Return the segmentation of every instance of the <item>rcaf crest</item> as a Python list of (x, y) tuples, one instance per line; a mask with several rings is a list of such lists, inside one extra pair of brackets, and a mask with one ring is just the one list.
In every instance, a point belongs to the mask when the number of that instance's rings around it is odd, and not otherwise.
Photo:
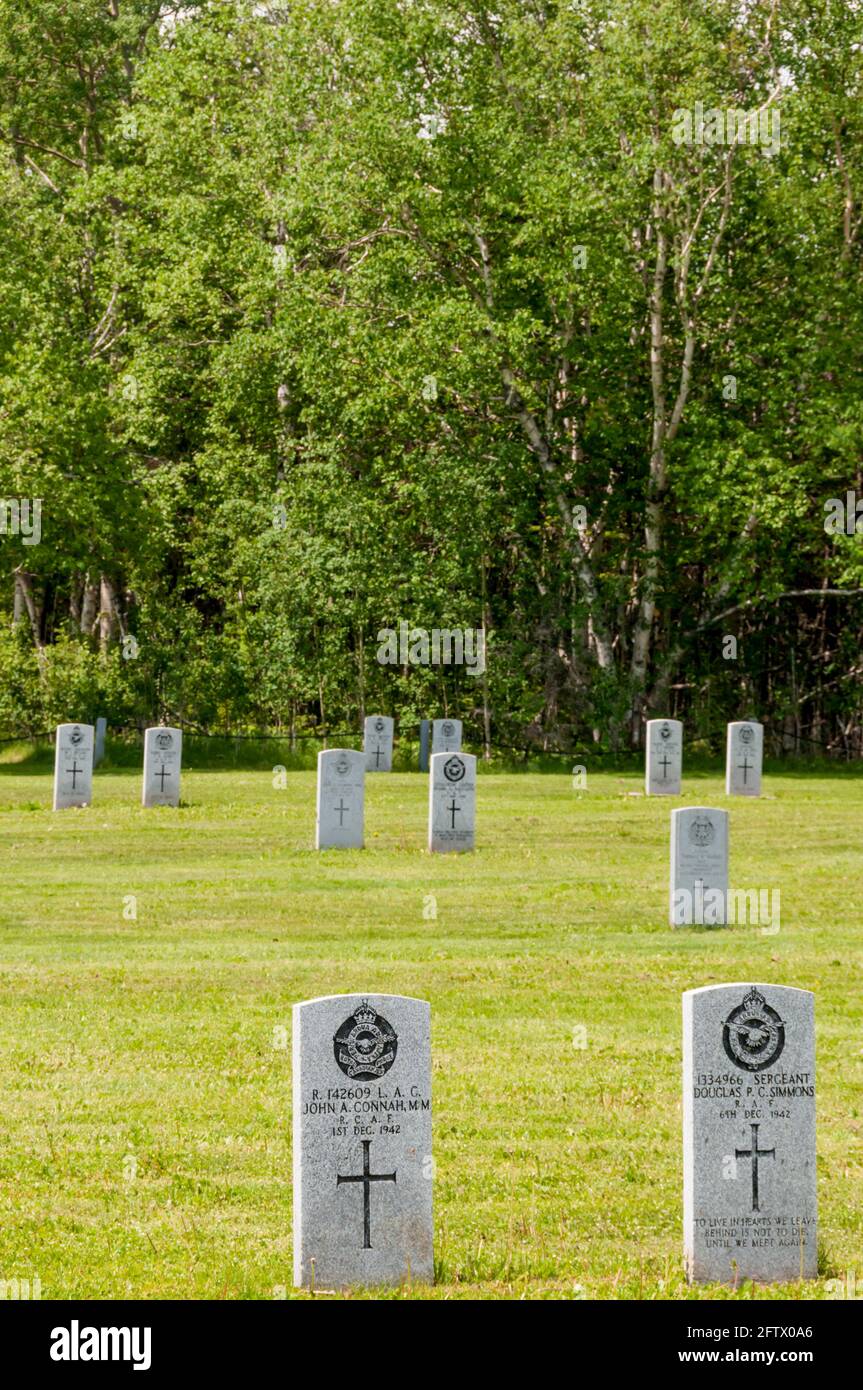
[(453, 756), (446, 761), (443, 767), (444, 776), (448, 781), (453, 783), (461, 781), (464, 777), (466, 772), (466, 767), (461, 757)]
[(77, 725), (72, 730), (69, 736), (69, 742), (74, 746), (76, 746), (82, 742), (84, 737), (83, 732)]
[(385, 722), (383, 718), (379, 717), (374, 722), (374, 729), (379, 735), (385, 730)]
[(754, 732), (750, 725), (745, 725), (739, 729), (739, 740), (745, 744), (749, 744), (752, 740), (754, 736)]
[(452, 737), (455, 731), (454, 726), (451, 722), (445, 721), (442, 726), (442, 732), (444, 737), (448, 739)]
[(695, 845), (701, 848), (706, 848), (715, 840), (715, 828), (711, 820), (706, 817), (697, 817), (689, 827), (689, 840)]
[(753, 986), (743, 1000), (729, 1015), (723, 1026), (723, 1047), (730, 1060), (748, 1071), (760, 1071), (774, 1063), (782, 1053), (785, 1043), (785, 1026), (778, 1013), (767, 1004), (765, 997)]
[(379, 1079), (387, 1073), (395, 1061), (398, 1043), (397, 1035), (392, 1026), (364, 999), (353, 1014), (346, 1019), (334, 1036), (334, 1055), (339, 1068), (351, 1079), (366, 1080)]
[(170, 749), (173, 745), (173, 736), (167, 732), (160, 732), (156, 737), (156, 743), (158, 748), (164, 751)]
[(660, 728), (659, 732), (661, 739), (666, 740), (671, 737), (672, 733), (670, 725), (666, 722)]
[(351, 764), (349, 757), (345, 753), (341, 753), (337, 759), (335, 766), (335, 770), (339, 775), (344, 776), (350, 772)]

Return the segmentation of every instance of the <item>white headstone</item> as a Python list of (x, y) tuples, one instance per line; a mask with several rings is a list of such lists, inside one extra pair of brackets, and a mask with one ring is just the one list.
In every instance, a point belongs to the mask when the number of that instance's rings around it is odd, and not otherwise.
[(655, 719), (647, 722), (646, 735), (645, 789), (647, 796), (664, 794), (679, 795), (681, 790), (683, 727), (681, 721), (670, 719)]
[(161, 726), (148, 728), (145, 732), (142, 806), (149, 807), (157, 805), (178, 806), (180, 797), (180, 783), (182, 752), (182, 730)]
[(95, 729), (94, 767), (98, 765), (103, 760), (107, 727), (107, 722), (106, 718), (101, 716), (97, 718)]
[(718, 984), (683, 993), (684, 1258), (689, 1281), (792, 1281), (817, 1275), (817, 1234), (814, 997), (809, 991), (778, 985)]
[(727, 729), (726, 789), (726, 795), (760, 796), (763, 753), (763, 725), (754, 721), (730, 722)]
[(432, 728), (432, 740), (431, 751), (432, 755), (447, 751), (460, 751), (462, 740), (462, 721), (448, 718), (433, 721)]
[(320, 752), (318, 758), (316, 833), (316, 848), (364, 848), (364, 802), (365, 754), (356, 750), (334, 749)]
[(320, 997), (293, 1006), (293, 1116), (294, 1284), (321, 1289), (433, 1280), (430, 1007), (426, 1001), (395, 995), (352, 995)]
[(728, 812), (719, 809), (702, 807), (675, 808), (671, 813), (670, 889), (670, 921), (672, 926), (691, 925), (725, 925), (728, 894)]
[(86, 724), (61, 724), (56, 728), (53, 810), (89, 806), (92, 799), (92, 777), (94, 742), (94, 727)]
[(429, 852), (468, 851), (474, 849), (476, 788), (476, 756), (459, 752), (433, 754), (430, 760), (429, 791)]
[(366, 770), (370, 772), (391, 772), (392, 765), (394, 722), (391, 717), (379, 715), (371, 715), (366, 717), (364, 725), (364, 749), (366, 757)]

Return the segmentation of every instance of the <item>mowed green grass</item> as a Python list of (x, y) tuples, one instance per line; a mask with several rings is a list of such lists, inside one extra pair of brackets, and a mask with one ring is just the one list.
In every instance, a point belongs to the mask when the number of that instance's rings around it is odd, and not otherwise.
[[(51, 772), (8, 763), (0, 771), (3, 884), (0, 899), (0, 1279), (40, 1277), (43, 1298), (272, 1298), (297, 1296), (291, 1286), (291, 1004), (334, 992), (391, 992), (424, 997), (433, 1007), (436, 1287), (395, 1290), (389, 1297), (619, 1298), (824, 1297), (849, 1270), (863, 1280), (863, 948), (863, 778), (847, 772), (768, 773), (761, 801), (726, 800), (720, 772), (687, 775), (681, 799), (643, 798), (638, 773), (589, 773), (587, 792), (574, 792), (569, 774), (479, 774), (477, 852), (432, 858), (425, 850), (427, 779), (416, 773), (368, 777), (365, 851), (314, 852), (314, 773), (293, 771), (280, 791), (268, 771), (187, 771), (182, 808), (143, 811), (138, 773), (98, 771), (90, 810), (50, 812)], [(681, 991), (713, 981), (788, 983), (816, 991), (821, 1278), (767, 1289), (687, 1288), (681, 1276)], [(685, 802), (730, 808), (732, 886), (781, 888), (781, 931), (765, 936), (757, 926), (672, 930), (666, 925), (669, 809)], [(137, 899), (137, 920), (123, 918), (130, 894)]]

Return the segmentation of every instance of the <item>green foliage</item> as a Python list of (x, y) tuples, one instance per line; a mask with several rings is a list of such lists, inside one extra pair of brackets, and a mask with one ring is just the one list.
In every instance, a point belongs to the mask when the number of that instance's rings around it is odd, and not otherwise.
[(37, 655), (23, 628), (0, 633), (0, 724), (5, 729), (18, 729), (29, 735), (48, 733), (59, 723), (77, 719), (94, 723), (97, 717), (104, 716), (114, 725), (123, 726), (133, 722), (141, 702), (141, 693), (131, 669), (117, 648), (106, 654), (92, 651), (87, 646), (63, 635)]
[[(849, 8), (759, 2), (742, 10), (670, 0), (595, 0), (571, 6), (358, 0), (255, 7), (231, 1), (160, 9), (144, 0), (21, 6), (0, 0), (0, 235), (0, 496), (43, 498), (43, 543), (3, 535), (0, 604), (44, 654), (73, 642), (90, 671), (132, 632), (142, 652), (111, 697), (117, 709), (144, 719), (164, 713), (207, 726), (338, 726), (377, 706), (411, 729), (421, 715), (447, 708), (500, 742), (569, 747), (576, 739), (635, 740), (642, 714), (667, 709), (705, 736), (745, 703), (778, 729), (787, 718), (822, 744), (862, 749), (863, 727), (853, 651), (863, 633), (860, 537), (825, 537), (824, 500), (860, 486), (863, 439), (861, 248), (860, 15)], [(491, 628), (489, 673), (482, 686), (457, 669), (378, 666), (376, 632), (403, 619), (413, 626)], [(674, 142), (675, 113), (696, 104), (781, 115), (781, 150)], [(66, 653), (67, 696), (46, 687), (51, 661), (27, 662), (32, 691), (2, 696), (5, 728), (27, 728), (28, 711), (84, 698)], [(725, 633), (741, 643), (733, 669), (721, 656)]]

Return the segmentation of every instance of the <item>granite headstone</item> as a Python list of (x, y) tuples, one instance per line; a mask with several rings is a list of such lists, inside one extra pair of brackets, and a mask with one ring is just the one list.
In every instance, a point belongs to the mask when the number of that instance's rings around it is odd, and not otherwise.
[(355, 750), (334, 749), (320, 752), (318, 758), (316, 829), (316, 848), (362, 848), (364, 843), (364, 789), (366, 754)]
[(683, 729), (681, 721), (670, 719), (656, 719), (646, 722), (646, 737), (645, 790), (647, 795), (680, 795), (681, 787)]
[(739, 721), (729, 723), (727, 730), (726, 795), (760, 796), (763, 754), (763, 725), (754, 721)]
[(432, 756), (438, 753), (461, 750), (462, 738), (462, 721), (454, 719), (447, 718), (433, 721), (431, 752)]
[(53, 810), (89, 806), (92, 799), (92, 778), (94, 743), (94, 727), (87, 724), (60, 724), (56, 729)]
[(95, 732), (94, 767), (98, 766), (104, 758), (105, 743), (107, 728), (107, 721), (105, 717), (99, 716), (96, 721)]
[(428, 772), (429, 766), (430, 720), (424, 719), (420, 721), (420, 736), (418, 766), (421, 772)]
[(810, 991), (779, 985), (730, 983), (690, 990), (683, 994), (684, 1259), (689, 1281), (787, 1281), (815, 1277), (817, 1270), (817, 1228), (814, 998)]
[(175, 807), (179, 805), (182, 752), (182, 730), (175, 728), (160, 726), (148, 728), (145, 732), (142, 803), (145, 808), (160, 805)]
[(459, 752), (433, 754), (430, 761), (429, 798), (429, 851), (434, 852), (468, 851), (474, 849), (476, 792), (476, 756)]
[(719, 926), (727, 921), (729, 837), (728, 832), (728, 813), (719, 809), (704, 807), (683, 807), (671, 811), (670, 880), (670, 921), (672, 926), (693, 925)]
[(392, 764), (394, 729), (394, 720), (390, 717), (379, 715), (369, 715), (364, 721), (364, 750), (366, 757), (366, 772), (391, 772)]
[(294, 1284), (321, 1289), (433, 1280), (430, 1005), (422, 1000), (395, 995), (353, 994), (321, 997), (293, 1006), (293, 1116)]

